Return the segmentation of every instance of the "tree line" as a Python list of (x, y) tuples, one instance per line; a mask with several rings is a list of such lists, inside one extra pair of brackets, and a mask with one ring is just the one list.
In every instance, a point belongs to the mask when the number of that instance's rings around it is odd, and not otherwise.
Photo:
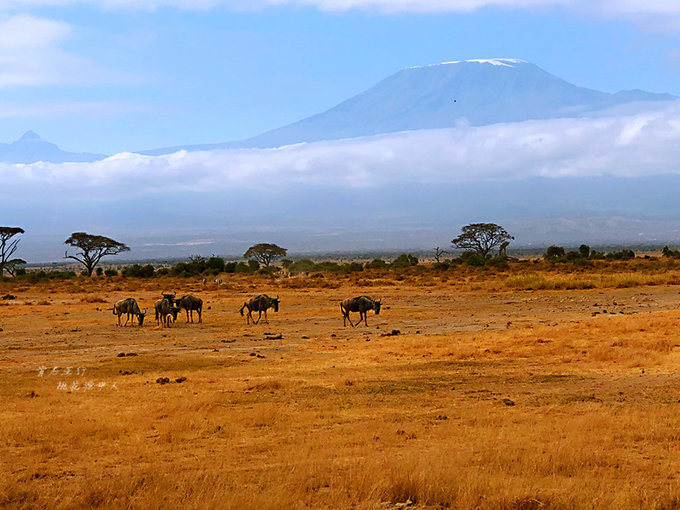
[[(360, 271), (364, 269), (401, 268), (418, 265), (418, 258), (408, 254), (402, 254), (389, 264), (381, 259), (375, 259), (365, 264), (353, 262), (342, 264), (331, 262), (316, 263), (309, 259), (297, 260), (283, 259), (287, 254), (287, 249), (272, 243), (258, 243), (248, 248), (243, 255), (247, 262), (229, 262), (221, 257), (191, 256), (187, 262), (180, 262), (170, 267), (155, 268), (150, 264), (131, 264), (120, 272), (125, 276), (151, 277), (158, 275), (191, 276), (200, 274), (239, 273), (251, 273), (259, 271), (271, 274), (278, 271), (271, 263), (281, 258), (281, 266), (290, 273), (317, 271), (341, 271), (345, 272)], [(464, 263), (471, 266), (507, 266), (509, 258), (506, 251), (514, 237), (503, 227), (494, 223), (473, 223), (462, 227), (460, 234), (451, 241), (452, 247), (464, 251), (458, 259), (444, 259), (444, 255), (449, 252), (439, 247), (434, 248), (435, 267), (444, 268), (456, 263)], [(104, 271), (99, 265), (103, 257), (117, 255), (131, 250), (127, 245), (106, 236), (75, 231), (63, 242), (74, 251), (65, 250), (64, 259), (74, 260), (83, 266), (83, 273), (91, 277), (93, 273), (111, 276), (119, 272), (111, 269)], [(550, 245), (542, 257), (549, 262), (584, 262), (590, 260), (628, 260), (635, 257), (633, 250), (623, 250), (607, 253), (592, 250), (588, 245), (582, 244), (578, 250), (567, 251), (561, 246)], [(11, 277), (26, 271), (22, 268), (28, 262), (14, 256), (19, 246), (19, 236), (26, 232), (20, 227), (0, 227), (0, 278), (7, 272)], [(662, 256), (680, 258), (680, 251), (675, 251), (666, 246), (662, 252)]]

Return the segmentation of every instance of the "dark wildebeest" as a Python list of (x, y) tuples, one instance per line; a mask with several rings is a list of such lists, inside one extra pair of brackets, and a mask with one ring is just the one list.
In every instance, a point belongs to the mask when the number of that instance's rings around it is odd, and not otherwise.
[(178, 307), (173, 306), (168, 298), (164, 298), (159, 300), (155, 304), (155, 316), (157, 323), (160, 323), (164, 327), (170, 327), (170, 320), (175, 321), (180, 310)]
[(191, 315), (191, 323), (193, 323), (193, 311), (196, 310), (198, 314), (198, 322), (201, 323), (202, 321), (202, 309), (203, 303), (201, 299), (190, 295), (186, 295), (176, 300), (176, 304), (179, 309), (185, 309), (187, 316), (187, 323), (189, 323), (190, 313)]
[(170, 304), (170, 305), (174, 305), (175, 301), (176, 292), (168, 293), (164, 290), (161, 294), (162, 298), (168, 300)]
[[(279, 296), (272, 298), (266, 295), (258, 295), (244, 303), (243, 307), (240, 310), (241, 316), (245, 315), (243, 311), (246, 307), (248, 310), (247, 323), (249, 324), (251, 319), (254, 324), (258, 324), (262, 316), (262, 312), (264, 312), (265, 323), (268, 323), (267, 314), (267, 309), (273, 306), (274, 312), (278, 312), (279, 306)], [(258, 320), (256, 322), (252, 315), (253, 310), (259, 312)]]
[(350, 312), (357, 312), (360, 314), (360, 318), (357, 324), (361, 324), (362, 319), (367, 327), (367, 310), (374, 310), (377, 316), (380, 312), (381, 300), (375, 301), (366, 296), (360, 296), (354, 298), (343, 300), (340, 305), (343, 316), (343, 325), (346, 326), (346, 321), (349, 321), (351, 326), (356, 326), (352, 322), (349, 316)]
[(113, 307), (113, 314), (118, 316), (118, 326), (121, 326), (121, 316), (124, 314), (128, 314), (124, 326), (126, 326), (131, 317), (136, 315), (140, 326), (142, 326), (146, 312), (142, 312), (134, 298), (126, 298), (128, 299), (121, 300), (115, 303)]

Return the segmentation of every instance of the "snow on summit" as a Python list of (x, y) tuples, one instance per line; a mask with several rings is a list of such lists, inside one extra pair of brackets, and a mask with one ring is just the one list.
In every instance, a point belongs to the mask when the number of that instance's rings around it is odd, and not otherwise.
[(493, 59), (473, 59), (458, 61), (454, 61), (444, 62), (437, 64), (433, 64), (425, 66), (414, 66), (409, 69), (416, 69), (424, 67), (432, 67), (444, 65), (448, 65), (465, 63), (469, 63), (488, 64), (496, 66), (513, 67), (517, 64), (525, 64), (528, 62), (522, 59), (506, 58), (497, 58)]

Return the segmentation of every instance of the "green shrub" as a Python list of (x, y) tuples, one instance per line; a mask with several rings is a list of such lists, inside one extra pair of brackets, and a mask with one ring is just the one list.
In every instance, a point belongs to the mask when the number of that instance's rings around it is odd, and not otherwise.
[(234, 271), (236, 273), (250, 273), (251, 271), (249, 265), (242, 261), (241, 261), (236, 264)]
[(349, 262), (351, 263), (346, 263), (341, 266), (341, 270), (344, 272), (348, 273), (353, 272), (360, 272), (364, 270), (363, 264), (362, 264), (358, 262)]
[(288, 269), (291, 274), (297, 274), (307, 272), (313, 272), (316, 268), (316, 264), (312, 260), (308, 259), (301, 259), (296, 261), (289, 265)]
[(632, 250), (628, 250), (624, 249), (617, 252), (607, 253), (605, 257), (608, 260), (629, 260), (635, 258), (635, 254)]
[(225, 266), (225, 261), (222, 257), (212, 256), (205, 261), (206, 271), (214, 274), (218, 274), (224, 272)]
[(151, 264), (147, 264), (143, 266), (139, 264), (135, 264), (125, 267), (122, 271), (122, 275), (126, 277), (134, 277), (149, 278), (155, 276), (155, 269)]
[(565, 256), (565, 249), (560, 246), (550, 245), (544, 255), (544, 259), (551, 261), (556, 261), (560, 259)]
[(508, 261), (506, 256), (499, 255), (492, 257), (485, 259), (485, 265), (492, 266), (501, 269), (505, 269), (509, 267)]
[(365, 264), (366, 269), (380, 269), (387, 268), (388, 266), (387, 262), (382, 259), (378, 258), (377, 258)]
[(397, 268), (402, 268), (415, 266), (419, 264), (418, 258), (412, 255), (404, 253), (398, 256), (391, 264), (392, 267)]
[(107, 269), (104, 271), (104, 275), (108, 277), (114, 276), (118, 275), (118, 271), (114, 269)]
[(480, 254), (474, 251), (465, 251), (460, 257), (462, 262), (469, 266), (477, 267), (485, 265), (486, 261), (484, 257)]
[(341, 266), (338, 263), (329, 261), (322, 261), (324, 262), (317, 263), (315, 267), (316, 267), (316, 270), (320, 271), (333, 272), (337, 272), (341, 270)]

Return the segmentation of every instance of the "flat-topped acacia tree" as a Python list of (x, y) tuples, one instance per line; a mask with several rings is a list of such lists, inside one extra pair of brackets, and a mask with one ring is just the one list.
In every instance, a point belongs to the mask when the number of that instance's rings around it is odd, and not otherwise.
[(244, 254), (244, 258), (253, 258), (266, 267), (275, 259), (285, 256), (288, 250), (275, 244), (265, 243), (261, 243), (251, 246)]
[(8, 270), (12, 275), (15, 265), (25, 264), (25, 261), (18, 259), (12, 259), (10, 258), (17, 249), (20, 238), (13, 239), (16, 235), (23, 234), (24, 230), (18, 227), (4, 227), (0, 227), (0, 277), (2, 277), (5, 270)]
[(131, 249), (124, 244), (107, 237), (99, 235), (88, 234), (83, 232), (75, 232), (63, 243), (75, 247), (78, 251), (76, 255), (68, 255), (68, 251), (66, 251), (64, 258), (72, 259), (82, 264), (90, 277), (103, 256), (116, 255), (122, 252), (128, 251)]
[(503, 227), (494, 223), (474, 223), (462, 227), (462, 233), (456, 238), (452, 240), (452, 244), (457, 248), (471, 250), (486, 258), (490, 251), (496, 247), (501, 246), (514, 239)]

